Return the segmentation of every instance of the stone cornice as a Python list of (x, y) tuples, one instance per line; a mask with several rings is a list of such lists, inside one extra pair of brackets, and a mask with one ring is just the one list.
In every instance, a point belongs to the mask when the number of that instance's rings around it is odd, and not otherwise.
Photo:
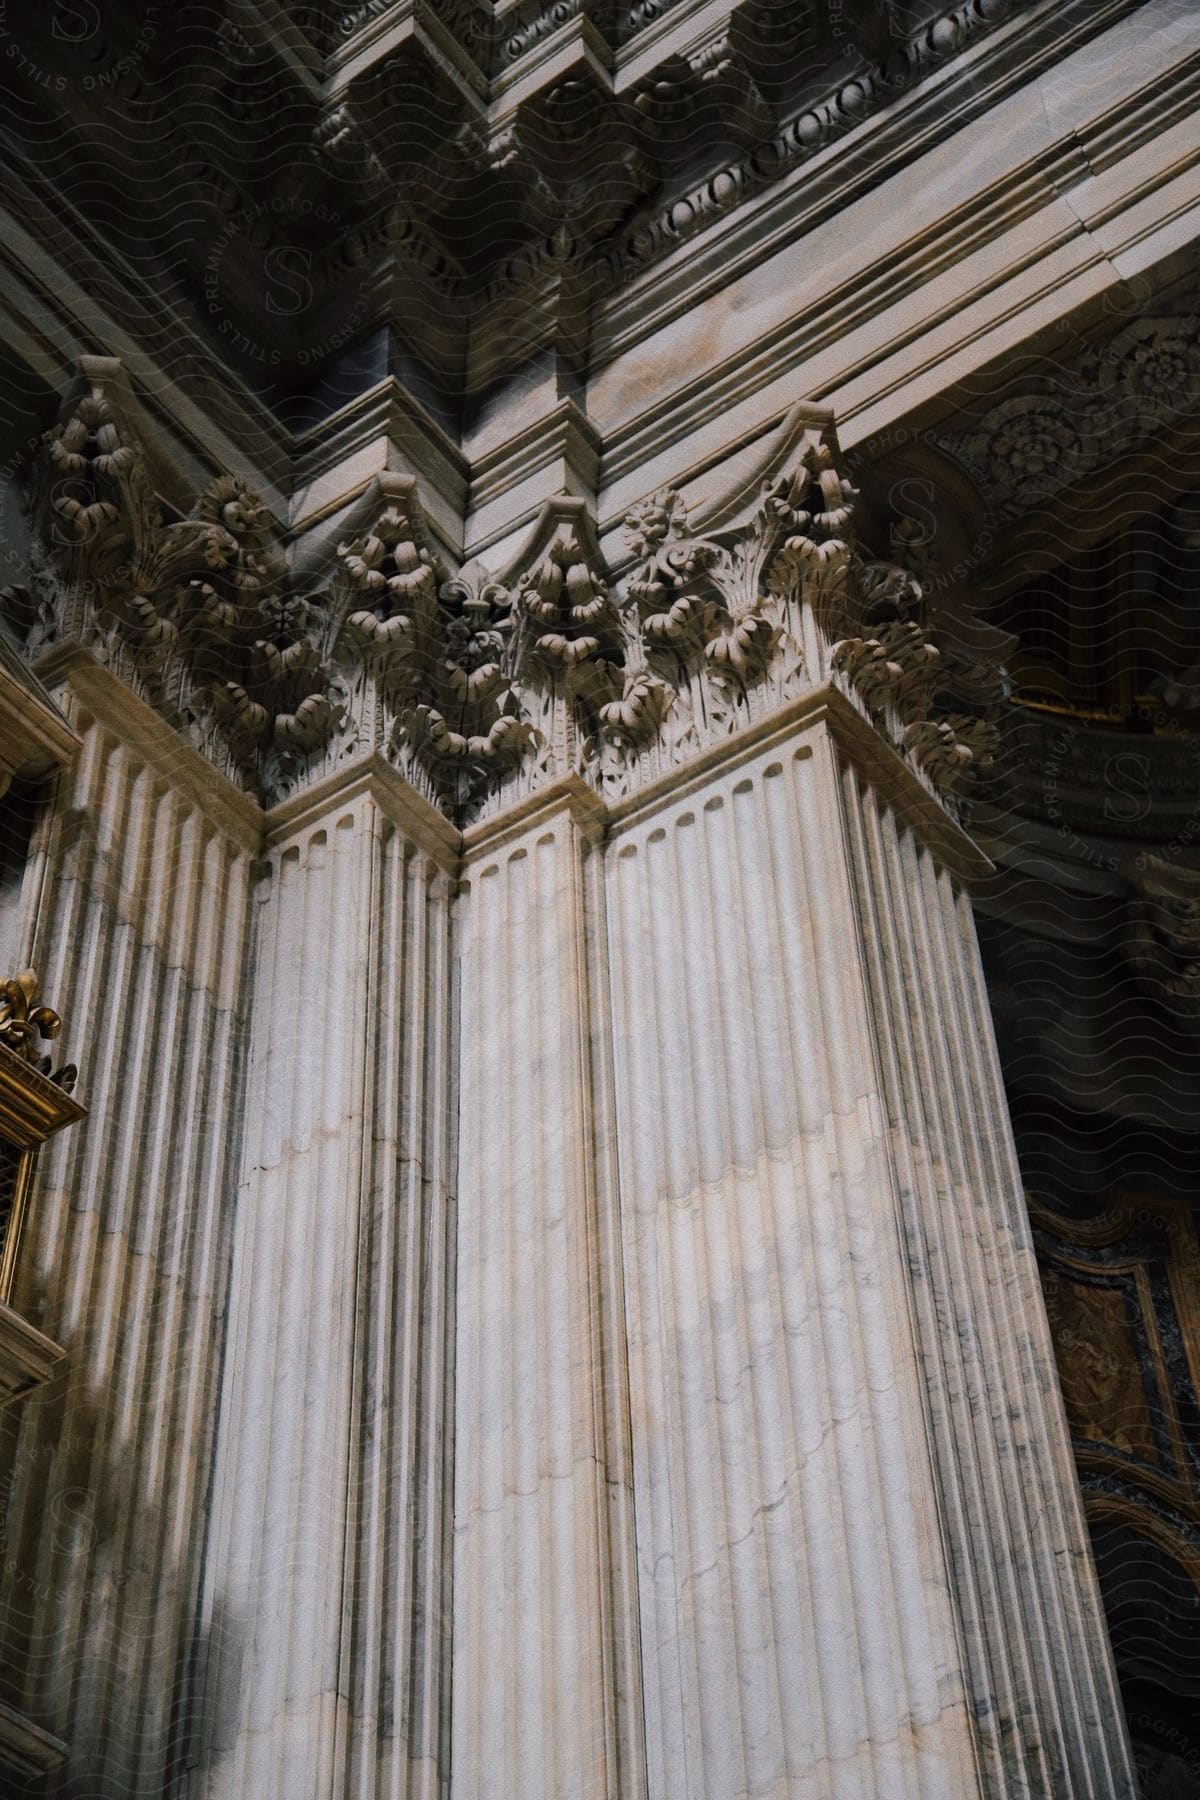
[(717, 34), (727, 26), (731, 8), (722, 0), (701, 0), (700, 5), (677, 5), (665, 7), (660, 16), (647, 22), (632, 40), (621, 47), (616, 58), (616, 87), (619, 92), (634, 89), (670, 57), (677, 56), (687, 59), (689, 51), (697, 44)]
[(323, 89), (323, 59), (319, 51), (291, 16), (286, 0), (242, 0), (240, 23), (256, 31), (260, 41), (273, 56), (281, 60), (296, 83), (310, 98), (319, 99)]
[[(600, 472), (601, 438), (579, 405), (568, 397), (549, 408), (539, 419), (517, 432), (496, 449), (480, 455), (472, 464), (470, 495), (474, 552), (481, 553), (494, 538), (518, 531), (534, 516), (543, 495), (522, 510), (509, 505), (510, 497), (552, 465), (556, 476), (555, 491), (594, 496)], [(500, 523), (489, 526), (488, 515), (505, 502)]]
[(396, 467), (419, 470), (429, 517), (452, 554), (461, 554), (471, 466), (448, 434), (393, 376), (389, 376), (330, 417), (297, 437), (291, 531), (294, 537), (307, 532), (358, 499), (376, 477)]
[(617, 293), (597, 311), (595, 355), (600, 362), (622, 351), (715, 287), (722, 286), (762, 260), (765, 246), (793, 242), (821, 218), (846, 208), (857, 194), (911, 165), (929, 146), (952, 135), (1140, 5), (1143, 0), (1027, 0), (1006, 24), (1007, 0), (989, 19), (971, 2), (946, 10), (945, 20), (961, 21), (944, 39), (930, 26), (930, 67), (905, 89), (889, 91), (877, 76), (862, 73), (784, 126), (765, 147), (709, 175), (693, 194), (674, 197), (658, 219), (638, 222), (627, 234), (627, 254), (614, 250), (608, 277)]
[[(1098, 234), (1048, 186), (1035, 158), (957, 209), (960, 244), (944, 241), (945, 219), (938, 219), (885, 271), (855, 270), (814, 298), (799, 317), (789, 312), (775, 327), (765, 321), (750, 354), (734, 354), (676, 391), (663, 391), (637, 416), (622, 418), (606, 430), (600, 506), (604, 532), (636, 498), (639, 489), (665, 475), (659, 444), (673, 440), (673, 469), (688, 469), (690, 443), (702, 444), (704, 461), (732, 452), (792, 399), (797, 379), (836, 403), (848, 444), (886, 433), (897, 421), (953, 408), (956, 380), (979, 390), (999, 355), (1011, 362), (1019, 339), (1042, 333), (1052, 318), (1063, 329), (1073, 314), (1085, 319), (1113, 295), (1126, 310), (1136, 304), (1136, 291), (1128, 284), (1161, 239), (1164, 253), (1184, 238), (1200, 207), (1197, 149), (1192, 132), (1180, 165), (1169, 139), (1160, 142), (1167, 165), (1146, 171), (1136, 190), (1110, 210), (1103, 234)], [(640, 388), (641, 362), (627, 375), (617, 366), (612, 380)], [(596, 412), (617, 412), (619, 403), (597, 395)], [(717, 424), (727, 437), (713, 438)]]
[[(607, 365), (620, 349), (618, 363), (678, 309), (693, 310), (708, 281), (722, 281), (785, 247), (920, 150), (941, 141), (952, 92), (966, 95), (954, 127), (1037, 75), (1052, 48), (1045, 7), (991, 33), (983, 43), (899, 101), (883, 116), (863, 123), (763, 196), (748, 201), (657, 269), (651, 281), (599, 311), (593, 335), (595, 407), (576, 444), (603, 432), (604, 527), (634, 499), (629, 479), (668, 445), (728, 417), (733, 445), (748, 435), (737, 408), (768, 394), (767, 408), (780, 406), (779, 390), (800, 361), (828, 366), (834, 345), (855, 346), (855, 334), (887, 305), (896, 311), (921, 299), (919, 337), (939, 332), (935, 358), (941, 366), (959, 318), (1018, 274), (1031, 290), (1030, 275), (987, 255), (1008, 229), (1015, 245), (1029, 218), (1043, 216), (1034, 263), (1045, 262), (1048, 281), (1061, 286), (1061, 260), (1075, 235), (1078, 279), (1084, 279), (1083, 251), (1091, 257), (1092, 280), (1112, 277), (1112, 257), (1123, 223), (1168, 205), (1165, 183), (1173, 171), (1150, 164), (1139, 190), (1112, 202), (1101, 239), (1061, 199), (1062, 183), (1040, 145), (1020, 166), (926, 224), (898, 253), (818, 294), (802, 313), (761, 331), (749, 356), (740, 352), (700, 368), (693, 381), (651, 399), (640, 411), (609, 418)], [(256, 478), (271, 512), (282, 517), (287, 464), (297, 455), (301, 483), (292, 522), (304, 525), (333, 513), (365, 485), (386, 455), (381, 438), (397, 446), (402, 461), (426, 468), (441, 458), (447, 514), (438, 527), (447, 538), (459, 483), (472, 480), (479, 505), (498, 514), (472, 530), (471, 543), (493, 542), (505, 497), (534, 475), (543, 456), (546, 482), (557, 480), (557, 447), (525, 427), (489, 446), (470, 471), (445, 433), (394, 383), (365, 397), (290, 443), (263, 408), (243, 393), (228, 405), (245, 410), (245, 429), (226, 423), (226, 467), (246, 466), (245, 443), (275, 445), (268, 470), (255, 448)], [(1188, 67), (1180, 62), (1109, 109), (1079, 139), (1073, 127), (1060, 136), (1063, 155), (1082, 142), (1091, 166), (1112, 168), (1125, 143), (1142, 144), (1176, 114), (1186, 95)], [(127, 343), (130, 365), (186, 463), (220, 454), (221, 431), (212, 429), (206, 406)], [(933, 378), (927, 358), (872, 393), (870, 376), (882, 349), (873, 342), (835, 375), (840, 409), (851, 418), (860, 406), (904, 408), (903, 386)], [(75, 328), (62, 323), (63, 343), (88, 317), (91, 340), (125, 343), (112, 322), (96, 314), (94, 298), (61, 279), (28, 235), (25, 257), (80, 317)], [(953, 265), (965, 270), (987, 257), (986, 285), (948, 291), (941, 311), (924, 303), (931, 284)], [(348, 445), (362, 466), (334, 492), (322, 479)], [(1127, 10), (1125, 0), (1109, 0), (1090, 14), (1085, 30), (1094, 32)], [(52, 381), (62, 381), (61, 365), (43, 349), (38, 359)], [(905, 340), (903, 323), (886, 335), (891, 355)], [(518, 507), (517, 525), (545, 495), (535, 493)], [(31, 295), (23, 315), (51, 316)], [(10, 320), (12, 341), (28, 336), (24, 321)], [(171, 327), (173, 345), (187, 340), (187, 329)], [(24, 241), (15, 225), (12, 246)]]
[[(1073, 47), (1053, 6), (1041, 5), (1036, 18), (1015, 20), (894, 104), (883, 118), (865, 120), (763, 193), (746, 200), (671, 252), (618, 297), (597, 309), (593, 329), (593, 377), (717, 291), (723, 291), (850, 207), (855, 200), (911, 168), (918, 159), (1064, 59)], [(1007, 144), (1002, 167), (980, 160), (980, 170), (997, 169), (950, 211), (931, 217), (919, 235), (899, 241), (871, 286), (871, 270), (860, 269), (832, 293), (826, 288), (806, 311), (779, 328), (779, 341), (756, 344), (754, 354), (705, 371), (696, 388), (706, 393), (709, 412), (720, 412), (750, 386), (759, 386), (803, 347), (810, 355), (815, 326), (820, 342), (849, 334), (860, 317), (928, 282), (933, 273), (967, 255), (1057, 198), (1045, 171), (1045, 147), (1039, 143), (1023, 161), (1014, 161)], [(1074, 36), (1076, 46), (1131, 11), (1137, 0), (1108, 0), (1085, 18), (1076, 17)], [(1110, 153), (1120, 146), (1119, 119), (1125, 117), (1139, 143), (1143, 97), (1136, 91), (1104, 117)], [(628, 448), (606, 441), (606, 454), (615, 473), (640, 452), (631, 435)], [(1189, 68), (1174, 66), (1162, 78), (1181, 102), (1189, 87)], [(1155, 85), (1156, 105), (1164, 103), (1160, 83)]]
[[(527, 83), (534, 77), (534, 91), (541, 97), (546, 90), (546, 83), (552, 83), (569, 70), (574, 80), (583, 72), (598, 82), (601, 90), (612, 93), (614, 100), (624, 91), (621, 78), (614, 87), (606, 69), (604, 44), (591, 20), (581, 12), (553, 31), (514, 66), (514, 76)], [(913, 42), (924, 48), (912, 49), (914, 79), (918, 79), (920, 93), (931, 85), (924, 72), (926, 62), (930, 56), (936, 61), (951, 55), (955, 57), (954, 68), (972, 66), (971, 54), (960, 54), (961, 47), (975, 30), (987, 28), (995, 36), (996, 20), (1011, 0), (960, 0), (960, 5), (945, 16), (951, 22), (944, 32), (939, 24), (923, 27)], [(712, 179), (729, 192), (719, 202), (722, 208), (731, 202), (735, 215), (745, 211), (752, 188), (775, 185), (789, 163), (785, 135), (757, 166), (758, 172), (753, 181), (728, 170), (718, 171)], [(711, 36), (716, 28), (716, 15), (710, 16), (711, 8), (674, 8), (669, 14), (670, 32), (662, 47), (663, 55), (674, 55), (675, 38), (682, 32), (687, 43), (700, 54), (698, 47)], [(428, 12), (429, 28), (446, 35), (446, 28), (429, 8), (392, 6), (378, 12), (364, 22), (363, 31), (369, 35), (410, 32), (418, 28), (414, 22), (419, 12), (423, 18)], [(487, 125), (485, 133), (502, 140), (509, 131), (508, 112), (516, 114), (528, 103), (525, 99), (513, 98), (510, 107), (507, 99)], [(853, 127), (859, 108), (849, 102), (839, 113), (838, 131), (843, 133), (839, 153), (843, 144), (852, 146), (863, 127)], [(863, 92), (873, 88), (873, 103), (886, 99), (890, 91), (880, 77), (865, 75), (855, 80)], [(530, 60), (551, 54), (560, 59), (567, 58), (561, 71), (547, 70), (539, 77)], [(974, 71), (977, 87), (990, 88), (993, 75), (986, 65)], [(944, 117), (947, 111), (954, 113), (953, 99), (955, 90), (947, 89), (943, 92), (939, 110)], [(1093, 23), (1098, 29), (1120, 0), (1109, 0)], [(666, 230), (661, 247), (664, 252), (669, 252), (678, 235), (672, 228)], [(641, 80), (643, 72), (641, 61), (630, 65), (629, 81)], [(239, 196), (235, 193), (226, 198), (235, 218), (239, 210)], [(325, 97), (325, 106), (339, 112), (336, 96), (330, 90)], [(607, 135), (621, 137), (623, 130), (614, 116)], [(891, 107), (892, 113), (905, 112), (907, 101), (903, 99)], [(254, 211), (251, 195), (240, 196), (246, 210)], [(688, 207), (687, 201), (677, 198), (671, 202), (673, 208)], [(366, 195), (355, 198), (354, 211), (359, 211)], [(819, 150), (814, 152), (814, 162), (819, 167), (823, 156)], [(362, 229), (372, 232), (369, 217), (362, 222)], [(799, 121), (795, 129), (800, 132), (799, 144), (805, 137)], [(478, 328), (486, 333), (487, 322), (485, 317)], [(880, 119), (871, 123), (882, 127), (887, 121)], [(110, 260), (117, 266), (121, 258), (114, 256)], [(636, 54), (644, 60), (644, 51), (640, 48)], [(803, 147), (807, 157), (809, 146), (804, 142)], [(348, 279), (353, 272), (348, 269), (344, 273)], [(967, 76), (967, 86), (971, 86), (971, 75)], [(901, 126), (901, 136), (909, 129)], [(1011, 38), (1013, 26), (1006, 29)], [(368, 208), (368, 215), (378, 209)], [(79, 222), (86, 229), (87, 220)], [(1034, 7), (1034, 18), (1039, 10)], [(354, 136), (348, 124), (346, 129)], [(998, 35), (1005, 34), (1002, 27)]]
[(491, 127), (498, 132), (509, 128), (520, 110), (531, 98), (568, 74), (574, 75), (586, 71), (594, 76), (602, 88), (610, 86), (612, 58), (603, 37), (590, 18), (580, 11), (553, 34), (537, 41), (519, 62), (499, 73), (491, 85), (491, 98), (496, 107)]
[(472, 111), (483, 117), (489, 90), (488, 78), (468, 50), (460, 44), (427, 0), (393, 0), (384, 10), (369, 12), (360, 27), (335, 44), (325, 63), (324, 98), (332, 104), (344, 98), (357, 83), (370, 75), (411, 42), (416, 42), (455, 86)]

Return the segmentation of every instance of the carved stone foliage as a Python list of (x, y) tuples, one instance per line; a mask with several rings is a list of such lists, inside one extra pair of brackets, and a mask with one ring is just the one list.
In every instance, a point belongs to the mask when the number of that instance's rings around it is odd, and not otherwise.
[(908, 614), (920, 607), (921, 591), (916, 581), (896, 581), (895, 611), (876, 624), (870, 636), (855, 635), (836, 642), (831, 653), (832, 668), (863, 704), (870, 717), (906, 755), (936, 791), (943, 793), (960, 786), (969, 771), (989, 765), (996, 752), (998, 732), (993, 720), (954, 710), (938, 696), (945, 664), (941, 650), (931, 643), (922, 624)]
[(532, 730), (520, 716), (515, 686), (508, 671), (513, 607), (507, 588), (492, 579), (482, 564), (472, 562), (440, 589), (440, 651), (433, 667), (429, 701), (413, 704), (401, 718), (401, 728), (416, 752), (438, 762), (475, 767), (483, 777), (498, 775), (518, 760)]
[(643, 732), (648, 699), (634, 683), (625, 625), (596, 540), (594, 525), (583, 501), (565, 498), (545, 506), (532, 537), (507, 578), (512, 584), (517, 625), (513, 666), (521, 681), (524, 704), (531, 719), (534, 754), (527, 776), (534, 782), (577, 770), (588, 755), (588, 746), (610, 721), (613, 730), (636, 738)]
[(268, 800), (347, 757), (373, 750), (391, 758), (431, 801), (462, 822), (571, 772), (617, 798), (773, 713), (806, 688), (836, 682), (934, 790), (946, 792), (989, 753), (989, 727), (975, 716), (963, 655), (944, 657), (929, 639), (918, 580), (899, 564), (871, 559), (854, 538), (855, 492), (840, 469), (825, 417), (800, 411), (785, 434), (792, 472), (760, 479), (696, 517), (673, 488), (645, 498), (624, 521), (632, 561), (618, 582), (606, 566), (586, 502), (566, 495), (547, 502), (513, 565), (496, 573), (476, 561), (454, 572), (424, 517), (412, 475), (378, 476), (331, 561), (327, 592), (297, 591), (261, 500), (237, 475), (217, 476), (182, 519), (156, 493), (147, 454), (130, 422), (132, 401), (109, 365), (91, 367), (92, 385), (47, 439), (34, 490), (37, 557), (30, 588), (5, 598), (32, 657), (72, 640), (90, 647), (204, 753)]
[(332, 654), (352, 679), (360, 748), (373, 743), (395, 757), (435, 801), (458, 816), (518, 760), (530, 736), (530, 726), (521, 716), (511, 672), (512, 596), (479, 564), (468, 564), (452, 579), (427, 530), (411, 478), (389, 477), (381, 484), (381, 509), (365, 535), (339, 545)]
[(573, 522), (562, 522), (544, 551), (518, 581), (517, 598), (531, 659), (552, 672), (574, 670), (587, 661), (615, 660), (618, 655), (617, 612), (595, 556), (581, 543), (579, 533)]
[(337, 554), (340, 567), (335, 643), (364, 664), (375, 666), (388, 689), (403, 685), (406, 670), (417, 660), (422, 641), (432, 635), (436, 618), (438, 584), (446, 576), (445, 564), (427, 542), (424, 526), (411, 498), (411, 483), (384, 507), (365, 535), (339, 544)]
[(177, 518), (157, 496), (143, 447), (121, 398), (118, 364), (92, 368), (90, 387), (48, 436), (36, 466), (31, 498), (35, 548), (30, 587), (6, 590), (2, 604), (31, 657), (74, 641), (86, 645), (226, 771), (247, 785), (282, 780), (286, 769), (327, 740), (338, 724), (341, 709), (326, 680), (318, 642), (320, 602), (289, 591), (285, 561), (259, 497), (240, 476), (221, 475), (206, 486), (186, 519)]
[(690, 523), (678, 493), (668, 489), (632, 510), (625, 524), (636, 562), (626, 582), (646, 667), (663, 681), (670, 699), (659, 707), (681, 758), (809, 685), (836, 679), (932, 787), (943, 792), (959, 784), (966, 769), (987, 760), (991, 749), (991, 725), (940, 704), (941, 657), (917, 617), (922, 601), (920, 585), (905, 568), (866, 557), (854, 538), (855, 491), (839, 469), (832, 444), (811, 432), (802, 444), (794, 474), (763, 485), (749, 510), (718, 530)]
[(678, 493), (667, 489), (632, 511), (625, 519), (629, 542), (640, 558), (628, 585), (640, 618), (641, 636), (646, 653), (668, 663), (685, 664), (699, 654), (715, 674), (749, 682), (764, 671), (779, 636), (779, 624), (771, 616), (770, 596), (760, 590), (765, 558), (778, 527), (768, 508), (757, 513), (747, 532), (728, 535), (725, 542), (692, 531)]

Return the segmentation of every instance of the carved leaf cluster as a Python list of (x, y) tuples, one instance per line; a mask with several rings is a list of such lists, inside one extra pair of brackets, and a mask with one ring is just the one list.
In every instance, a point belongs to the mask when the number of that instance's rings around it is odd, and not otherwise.
[(236, 475), (214, 479), (181, 520), (156, 495), (144, 453), (105, 394), (94, 386), (48, 438), (35, 502), (41, 524), (34, 596), (8, 596), (34, 654), (66, 636), (89, 642), (210, 754), (218, 741), (231, 765), (272, 793), (337, 755), (373, 748), (391, 757), (456, 819), (476, 814), (507, 783), (510, 793), (576, 771), (617, 794), (770, 714), (805, 688), (836, 681), (933, 788), (944, 791), (990, 755), (990, 725), (964, 710), (965, 683), (928, 639), (919, 581), (905, 567), (866, 556), (855, 539), (855, 494), (822, 427), (807, 428), (792, 473), (764, 483), (724, 514), (690, 517), (678, 490), (667, 488), (638, 504), (624, 521), (632, 562), (620, 584), (610, 577), (583, 501), (548, 501), (522, 557), (500, 577), (476, 561), (453, 573), (424, 517), (412, 477), (386, 477), (357, 532), (338, 545), (328, 594), (296, 592), (262, 500)]
[(260, 497), (240, 476), (223, 475), (208, 483), (186, 520), (173, 517), (155, 491), (143, 450), (102, 388), (94, 385), (47, 436), (32, 493), (36, 550), (33, 594), (8, 591), (3, 602), (32, 654), (75, 638), (111, 660), (139, 691), (207, 749), (214, 729), (234, 769), (254, 780), (266, 758), (306, 755), (332, 735), (341, 713), (328, 688), (319, 648), (320, 602), (288, 591), (286, 562)]

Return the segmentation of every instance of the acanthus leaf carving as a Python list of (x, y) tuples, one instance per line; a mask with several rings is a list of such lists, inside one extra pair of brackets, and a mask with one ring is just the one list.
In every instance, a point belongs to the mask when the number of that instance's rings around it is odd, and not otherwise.
[(689, 646), (704, 641), (716, 603), (696, 590), (699, 580), (720, 556), (718, 545), (691, 534), (687, 512), (678, 491), (664, 488), (632, 509), (624, 519), (626, 539), (637, 560), (625, 584), (638, 612), (641, 631), (648, 649)]
[(438, 586), (447, 573), (441, 558), (428, 542), (424, 526), (410, 497), (402, 496), (386, 505), (367, 534), (338, 545), (337, 554), (349, 595), (339, 635), (354, 655), (367, 657), (394, 671), (416, 655), (421, 634), (432, 632), (436, 619)]
[[(1007, 688), (997, 664), (990, 656), (1008, 640), (973, 621), (962, 622), (948, 649), (931, 641), (921, 585), (909, 566), (856, 555), (842, 591), (842, 620), (858, 625), (856, 632), (830, 645), (830, 669), (861, 702), (868, 715), (937, 794), (944, 797), (961, 788), (968, 773), (986, 767), (993, 758), (997, 735), (993, 717)], [(960, 709), (967, 705), (978, 706), (978, 716)]]
[(244, 781), (275, 780), (270, 764), (310, 749), (337, 728), (338, 704), (327, 689), (312, 624), (313, 604), (288, 593), (286, 562), (259, 495), (238, 475), (218, 475), (200, 494), (188, 518), (176, 517), (156, 491), (137, 414), (117, 361), (90, 358), (83, 367), (87, 387), (45, 439), (35, 467), (31, 500), (35, 535), (32, 608), (17, 595), (5, 602), (31, 657), (65, 639), (84, 642), (231, 774)]
[(700, 654), (716, 679), (750, 685), (763, 676), (783, 633), (783, 622), (764, 579), (765, 568), (785, 529), (787, 513), (778, 505), (780, 495), (768, 489), (747, 526), (708, 534), (693, 528), (678, 491), (665, 488), (630, 511), (625, 520), (626, 537), (638, 560), (627, 584), (639, 617), (639, 628), (645, 654), (686, 664)]
[(123, 627), (134, 641), (148, 648), (162, 648), (176, 638), (175, 600), (181, 586), (203, 572), (224, 568), (236, 554), (236, 542), (218, 521), (207, 517), (167, 522), (147, 470), (142, 450), (102, 385), (94, 383), (47, 437), (35, 477), (34, 516), (46, 557), (42, 576), (60, 588), (45, 620), (47, 643), (59, 633), (94, 637), (107, 626)]
[(439, 589), (438, 652), (426, 673), (425, 696), (406, 705), (397, 720), (396, 733), (428, 767), (442, 796), (462, 810), (520, 760), (534, 733), (530, 722), (523, 717), (517, 691), (508, 669), (514, 605), (508, 590), (479, 563), (471, 563)]
[(94, 383), (47, 441), (41, 491), (43, 549), (30, 592), (9, 592), (7, 605), (35, 648), (66, 631), (86, 637), (203, 748), (220, 743), (231, 766), (272, 794), (325, 762), (373, 748), (390, 756), (432, 801), (459, 819), (567, 773), (584, 773), (607, 793), (621, 794), (770, 715), (805, 688), (836, 682), (935, 792), (945, 794), (990, 756), (991, 725), (969, 715), (976, 692), (1003, 692), (987, 671), (986, 628), (955, 626), (948, 657), (932, 641), (920, 584), (910, 568), (869, 556), (856, 541), (856, 493), (840, 465), (828, 415), (799, 407), (784, 425), (791, 472), (778, 476), (779, 448), (725, 500), (697, 514), (670, 486), (641, 501), (624, 519), (632, 563), (619, 583), (607, 569), (587, 502), (566, 494), (546, 502), (512, 565), (497, 574), (475, 561), (456, 572), (422, 511), (415, 476), (379, 475), (337, 548), (329, 592), (295, 590), (265, 506), (240, 476), (216, 476), (183, 519), (160, 500), (123, 404)]
[(455, 817), (469, 811), (521, 759), (533, 735), (511, 673), (514, 598), (480, 563), (470, 563), (452, 577), (434, 542), (410, 477), (388, 477), (379, 483), (378, 507), (365, 532), (339, 545), (333, 654), (357, 671), (360, 732), (391, 756)]
[(922, 718), (927, 710), (935, 669), (941, 657), (937, 648), (928, 642), (921, 627), (913, 620), (896, 620), (875, 637), (843, 639), (832, 647), (831, 660), (833, 668), (846, 676), (852, 687), (860, 694), (873, 718), (884, 717), (890, 708), (905, 723)]
[(968, 768), (985, 766), (992, 760), (996, 739), (996, 728), (989, 722), (958, 715), (945, 718), (925, 718), (909, 726), (903, 737), (903, 745), (917, 767), (925, 773), (936, 790), (946, 791), (958, 786)]
[(614, 659), (618, 653), (618, 614), (607, 584), (589, 548), (584, 546), (572, 521), (563, 521), (536, 562), (519, 577), (515, 599), (533, 659), (550, 669), (571, 670), (590, 660)]
[[(631, 510), (624, 523), (635, 562), (626, 582), (643, 660), (675, 688), (674, 706), (691, 712), (703, 739), (725, 736), (797, 691), (800, 677), (837, 680), (935, 791), (945, 793), (959, 782), (965, 769), (989, 760), (992, 727), (939, 704), (937, 689), (948, 668), (921, 620), (923, 592), (911, 569), (864, 554), (855, 533), (856, 494), (825, 431), (808, 429), (791, 475), (762, 482), (756, 503), (719, 526), (692, 523), (678, 490), (664, 489)], [(960, 654), (951, 659), (957, 695)]]

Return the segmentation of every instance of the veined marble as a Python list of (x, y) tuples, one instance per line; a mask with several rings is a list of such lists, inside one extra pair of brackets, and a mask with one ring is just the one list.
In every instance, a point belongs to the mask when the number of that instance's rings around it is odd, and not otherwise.
[[(36, 826), (0, 921), (14, 967), (33, 966), (78, 1037), (89, 1120), (45, 1153), (16, 1303), (65, 1365), (6, 1420), (3, 1718), (26, 1758), (62, 1754), (54, 1800), (1134, 1800), (1135, 1782), (1038, 1287), (966, 890), (989, 866), (965, 828), (971, 778), (993, 755), (1008, 642), (970, 603), (986, 530), (968, 464), (1007, 462), (1004, 519), (1020, 514), (1065, 430), (1032, 395), (958, 431), (974, 384), (1142, 301), (1141, 283), (1171, 289), (1200, 220), (1190, 86), (1198, 38), (1186, 0), (857, 0), (821, 6), (372, 4), (333, 20), (270, 5), (220, 13), (220, 73), (161, 42), (120, 87), (149, 181), (176, 170), (206, 288), (168, 308), (128, 243), (115, 307), (101, 216), (70, 233), (24, 162), (15, 170), (0, 345), (38, 424), (1, 478), (0, 788), (35, 789)], [(1093, 398), (1176, 438), (1178, 373), (1193, 366), (1184, 310), (1169, 290), (1151, 328), (1126, 321)], [(903, 489), (918, 476), (962, 556), (931, 578)], [(312, 308), (292, 328), (266, 279), (283, 251), (312, 275)], [(25, 99), (52, 142), (92, 105), (39, 81)], [(301, 175), (269, 200), (282, 130)], [(203, 325), (212, 294), (251, 337)], [(54, 179), (86, 196), (87, 159)]]

